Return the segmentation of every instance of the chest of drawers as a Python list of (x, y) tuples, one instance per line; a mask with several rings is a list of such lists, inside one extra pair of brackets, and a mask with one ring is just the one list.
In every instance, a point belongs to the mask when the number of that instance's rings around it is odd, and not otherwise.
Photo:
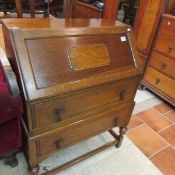
[[(128, 123), (134, 106), (134, 98), (141, 76), (141, 71), (137, 64), (137, 55), (131, 30), (126, 25), (117, 26), (113, 23), (107, 26), (103, 26), (96, 20), (96, 26), (79, 26), (80, 27), (62, 25), (59, 29), (49, 29), (35, 30), (19, 29), (11, 30), (11, 41), (13, 48), (10, 53), (14, 52), (18, 73), (18, 78), (23, 94), (23, 98), (26, 114), (22, 120), (23, 125), (26, 135), (27, 145), (26, 150), (30, 166), (35, 170), (39, 163), (55, 151), (62, 149), (103, 132), (108, 131), (117, 139), (92, 152), (82, 156), (56, 169), (60, 170), (87, 157), (108, 147), (114, 145), (119, 146)], [(112, 129), (117, 126), (121, 129), (118, 135)]]
[(175, 38), (174, 34), (175, 30), (175, 18), (170, 15), (163, 15), (159, 31), (156, 37), (153, 50), (152, 50), (151, 54), (145, 74), (143, 80), (144, 85), (152, 90), (170, 103), (174, 106), (175, 106)]

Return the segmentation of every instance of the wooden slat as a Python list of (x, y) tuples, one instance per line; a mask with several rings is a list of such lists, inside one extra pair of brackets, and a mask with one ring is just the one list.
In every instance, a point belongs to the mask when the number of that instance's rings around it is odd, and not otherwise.
[(21, 1), (19, 0), (15, 0), (17, 12), (17, 16), (20, 18), (24, 17), (23, 16), (22, 12), (22, 8)]
[(77, 163), (90, 157), (100, 152), (105, 150), (106, 149), (111, 147), (115, 145), (117, 145), (118, 141), (116, 140), (114, 141), (112, 141), (94, 150), (89, 152), (74, 159), (60, 166), (56, 167), (49, 171), (41, 174), (42, 175), (54, 175), (54, 174), (63, 170)]

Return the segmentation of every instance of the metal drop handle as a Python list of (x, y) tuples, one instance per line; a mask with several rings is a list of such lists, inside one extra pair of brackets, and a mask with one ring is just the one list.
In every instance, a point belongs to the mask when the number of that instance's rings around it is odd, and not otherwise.
[(168, 53), (171, 53), (174, 49), (174, 47), (170, 45), (169, 47), (168, 45)]
[(162, 69), (165, 69), (167, 65), (166, 63), (162, 62), (161, 65)]
[(61, 142), (62, 144), (63, 140), (64, 139), (60, 138), (56, 140), (55, 143), (56, 148), (59, 149), (61, 146)]
[(160, 79), (158, 78), (156, 78), (155, 83), (156, 85), (160, 83)]
[(124, 100), (126, 89), (124, 88), (122, 88), (119, 93), (119, 100)]
[(60, 122), (62, 120), (61, 115), (61, 114), (64, 110), (64, 108), (57, 108), (59, 109), (55, 109), (54, 114), (55, 112), (55, 116), (56, 122)]

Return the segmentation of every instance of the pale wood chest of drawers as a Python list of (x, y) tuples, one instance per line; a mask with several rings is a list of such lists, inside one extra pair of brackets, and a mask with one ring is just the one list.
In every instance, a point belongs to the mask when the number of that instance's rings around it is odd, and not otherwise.
[[(59, 29), (26, 30), (11, 30), (11, 39), (13, 47), (13, 51), (15, 55), (15, 60), (18, 72), (18, 78), (23, 94), (23, 98), (26, 114), (23, 119), (23, 126), (25, 130), (27, 139), (27, 147), (26, 149), (30, 165), (34, 170), (42, 160), (55, 151), (62, 149), (103, 132), (108, 130), (116, 139), (115, 141), (103, 146), (101, 150), (110, 146), (115, 145), (119, 146), (119, 144), (122, 139), (125, 129), (129, 122), (134, 105), (134, 98), (141, 76), (141, 71), (137, 64), (137, 54), (133, 40), (133, 36), (130, 28), (124, 24), (119, 25), (115, 21), (105, 23), (108, 25), (103, 25), (105, 21), (97, 19), (95, 25), (91, 26), (90, 24), (85, 26), (82, 19), (82, 26), (79, 20), (78, 28), (72, 20), (72, 25), (66, 26), (61, 20)], [(92, 155), (93, 153), (89, 153), (75, 160), (74, 163)], [(117, 126), (121, 129), (118, 135), (111, 129)], [(59, 169), (74, 164), (70, 162)], [(98, 152), (101, 149), (97, 149), (94, 153)]]
[(175, 19), (173, 16), (169, 15), (163, 15), (161, 22), (160, 28), (155, 41), (154, 45), (148, 64), (147, 68), (145, 72), (143, 80), (143, 84), (159, 95), (174, 106), (175, 106), (175, 34), (174, 36), (175, 30)]

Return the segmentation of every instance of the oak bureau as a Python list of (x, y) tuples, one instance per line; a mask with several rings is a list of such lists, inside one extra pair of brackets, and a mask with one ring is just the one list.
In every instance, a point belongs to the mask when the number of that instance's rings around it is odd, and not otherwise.
[[(79, 19), (79, 22), (72, 20), (71, 23), (65, 20), (58, 20), (60, 24), (58, 28), (32, 29), (23, 29), (17, 26), (16, 29), (9, 29), (10, 44), (12, 47), (10, 51), (11, 57), (13, 61), (23, 98), (24, 107), (26, 112), (22, 119), (22, 123), (26, 137), (26, 151), (28, 160), (33, 173), (37, 173), (39, 163), (54, 152), (89, 138), (103, 132), (108, 131), (114, 136), (115, 141), (110, 142), (99, 148), (77, 158), (46, 173), (53, 174), (90, 156), (113, 145), (120, 146), (124, 134), (128, 125), (134, 105), (134, 98), (141, 76), (141, 70), (137, 63), (137, 54), (134, 43), (133, 35), (131, 30), (128, 26), (121, 23), (102, 20), (88, 20), (84, 21)], [(111, 130), (115, 127), (119, 127), (120, 129), (118, 134)]]

